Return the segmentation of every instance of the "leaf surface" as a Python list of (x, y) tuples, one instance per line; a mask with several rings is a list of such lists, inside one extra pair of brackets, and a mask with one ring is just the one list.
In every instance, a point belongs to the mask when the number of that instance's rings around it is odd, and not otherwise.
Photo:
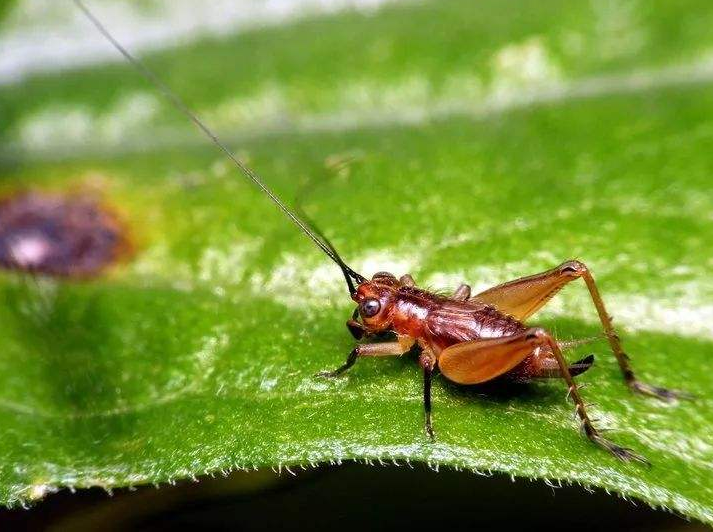
[[(0, 278), (0, 501), (12, 505), (62, 486), (126, 486), (239, 468), (311, 464), (352, 459), (414, 461), (598, 486), (713, 523), (713, 454), (710, 357), (713, 328), (711, 267), (713, 98), (709, 53), (713, 7), (706, 2), (606, 2), (607, 9), (583, 2), (490, 1), (391, 4), (374, 13), (346, 13), (194, 43), (148, 56), (148, 63), (219, 131), (284, 199), (305, 195), (306, 209), (357, 272), (412, 273), (419, 284), (441, 289), (468, 282), (477, 290), (578, 257), (591, 266), (641, 380), (696, 393), (697, 402), (665, 404), (629, 394), (604, 341), (568, 352), (571, 361), (595, 352), (597, 365), (578, 379), (600, 425), (612, 428), (611, 438), (648, 456), (651, 469), (618, 462), (579, 435), (561, 381), (497, 389), (455, 386), (440, 378), (434, 385), (435, 444), (423, 436), (420, 372), (412, 357), (360, 361), (345, 378), (325, 382), (312, 375), (341, 364), (354, 343), (343, 324), (353, 309), (336, 268), (121, 62), (33, 78), (0, 88), (3, 194), (22, 188), (91, 191), (117, 210), (127, 223), (137, 251), (133, 258), (92, 281), (57, 281), (4, 272)], [(563, 339), (597, 336), (599, 328), (583, 284), (567, 287), (535, 320)]]

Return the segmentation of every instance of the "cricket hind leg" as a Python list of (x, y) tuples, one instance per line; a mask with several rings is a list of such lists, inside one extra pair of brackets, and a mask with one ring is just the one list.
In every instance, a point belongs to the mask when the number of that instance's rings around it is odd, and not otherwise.
[(509, 376), (509, 372), (526, 359), (542, 352), (549, 352), (557, 364), (560, 377), (564, 379), (569, 389), (569, 397), (574, 401), (583, 432), (591, 441), (615, 455), (620, 460), (647, 461), (630, 450), (619, 446), (605, 439), (595, 427), (587, 412), (586, 407), (566, 362), (557, 343), (549, 333), (540, 328), (531, 328), (510, 336), (469, 341), (447, 347), (439, 355), (438, 363), (441, 373), (448, 379), (460, 384), (475, 384), (485, 382), (502, 375)]
[(646, 384), (637, 379), (632, 369), (628, 355), (624, 352), (619, 338), (612, 325), (612, 320), (606, 309), (593, 277), (587, 266), (580, 261), (570, 260), (546, 272), (514, 280), (494, 287), (474, 296), (473, 299), (491, 304), (503, 312), (523, 321), (539, 310), (563, 287), (574, 280), (582, 278), (586, 285), (612, 351), (617, 360), (627, 386), (634, 392), (668, 401), (678, 398), (691, 399), (692, 395), (682, 391), (672, 390)]
[(578, 388), (570, 372), (569, 367), (563, 356), (559, 346), (554, 338), (546, 330), (539, 328), (528, 329), (526, 337), (531, 341), (541, 346), (549, 347), (559, 366), (560, 372), (562, 377), (568, 385), (568, 394), (576, 406), (576, 413), (580, 420), (582, 432), (594, 443), (608, 451), (622, 461), (637, 461), (649, 465), (648, 461), (643, 457), (635, 453), (630, 449), (622, 447), (604, 438), (592, 423)]

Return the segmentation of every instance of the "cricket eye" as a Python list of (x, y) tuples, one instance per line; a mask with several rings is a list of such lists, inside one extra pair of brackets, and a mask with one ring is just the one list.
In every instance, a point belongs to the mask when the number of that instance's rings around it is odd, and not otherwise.
[(361, 312), (363, 316), (369, 318), (375, 316), (379, 312), (381, 307), (380, 302), (376, 299), (366, 299), (361, 305)]

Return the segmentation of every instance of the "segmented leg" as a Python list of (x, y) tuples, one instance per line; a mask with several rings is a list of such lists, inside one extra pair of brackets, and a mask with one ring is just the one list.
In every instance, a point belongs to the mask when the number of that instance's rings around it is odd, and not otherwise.
[(540, 328), (534, 328), (528, 330), (527, 338), (537, 345), (550, 347), (559, 365), (561, 374), (568, 386), (568, 393), (576, 405), (576, 412), (581, 421), (581, 426), (583, 431), (588, 438), (596, 444), (605, 449), (621, 460), (626, 461), (634, 460), (646, 464), (650, 464), (645, 458), (635, 453), (630, 449), (624, 448), (617, 445), (601, 436), (593, 424), (586, 411), (585, 405), (582, 399), (577, 386), (573, 378), (570, 373), (568, 364), (567, 364), (555, 339), (546, 331)]
[(431, 389), (432, 375), (436, 365), (436, 358), (430, 350), (423, 350), (419, 356), (419, 365), (423, 368), (424, 386), (423, 395), (424, 399), (425, 431), (431, 440), (435, 440), (435, 436), (433, 432), (431, 414), (432, 409), (431, 400)]
[(359, 344), (350, 352), (345, 363), (334, 371), (323, 371), (316, 374), (316, 376), (330, 378), (337, 377), (346, 371), (354, 365), (358, 357), (368, 356), (372, 357), (389, 356), (396, 356), (404, 354), (409, 351), (413, 341), (409, 342), (406, 338), (396, 342), (389, 342), (365, 344)]
[(357, 320), (359, 313), (358, 307), (356, 308), (353, 313), (351, 318), (346, 323), (348, 329), (354, 338), (358, 340), (364, 336), (365, 332), (364, 326), (359, 322)]
[(471, 294), (471, 287), (466, 284), (461, 284), (455, 291), (451, 297), (456, 300), (466, 301), (470, 298)]
[(543, 306), (566, 284), (582, 277), (587, 287), (612, 351), (620, 367), (626, 383), (632, 391), (666, 400), (677, 398), (692, 398), (690, 394), (649, 385), (641, 382), (636, 378), (630, 364), (629, 358), (623, 350), (618, 336), (612, 326), (612, 321), (606, 309), (592, 275), (586, 265), (575, 260), (565, 262), (556, 268), (542, 273), (514, 280), (497, 286), (474, 296), (473, 298), (493, 305), (503, 312), (523, 321), (535, 313)]
[(410, 287), (414, 287), (415, 286), (415, 282), (413, 278), (410, 274), (406, 274), (401, 276), (399, 280), (402, 285)]
[(557, 362), (560, 375), (568, 385), (569, 395), (575, 403), (577, 414), (581, 422), (582, 430), (590, 440), (609, 451), (619, 459), (645, 461), (642, 457), (603, 438), (592, 423), (569, 368), (556, 341), (542, 328), (530, 328), (520, 333), (504, 337), (477, 340), (465, 342), (448, 347), (441, 352), (438, 361), (439, 369), (444, 376), (457, 383), (470, 384), (485, 382), (506, 373), (527, 357), (539, 350), (551, 351), (552, 355)]

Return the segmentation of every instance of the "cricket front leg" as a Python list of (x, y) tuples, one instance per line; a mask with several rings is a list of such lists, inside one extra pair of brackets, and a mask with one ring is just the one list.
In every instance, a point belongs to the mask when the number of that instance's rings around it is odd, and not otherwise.
[(351, 318), (346, 323), (348, 329), (354, 338), (358, 340), (362, 339), (365, 335), (366, 331), (363, 325), (358, 321), (359, 314), (359, 310), (360, 309), (356, 308), (353, 313)]
[(338, 377), (354, 365), (359, 357), (370, 356), (368, 357), (398, 356), (402, 355), (409, 351), (413, 344), (412, 340), (404, 338), (396, 342), (390, 342), (363, 344), (357, 345), (349, 354), (344, 364), (335, 370), (331, 371), (323, 371), (316, 374), (316, 376), (328, 378)]
[(587, 266), (580, 261), (572, 260), (563, 263), (557, 267), (542, 273), (514, 280), (494, 287), (474, 296), (473, 299), (488, 303), (521, 321), (526, 320), (546, 304), (565, 285), (579, 278), (584, 280), (612, 351), (617, 360), (627, 385), (632, 391), (666, 400), (672, 400), (676, 398), (692, 398), (692, 395), (681, 391), (671, 390), (642, 383), (635, 377), (628, 355), (624, 352), (619, 338), (612, 325), (612, 320), (606, 309), (593, 277)]

